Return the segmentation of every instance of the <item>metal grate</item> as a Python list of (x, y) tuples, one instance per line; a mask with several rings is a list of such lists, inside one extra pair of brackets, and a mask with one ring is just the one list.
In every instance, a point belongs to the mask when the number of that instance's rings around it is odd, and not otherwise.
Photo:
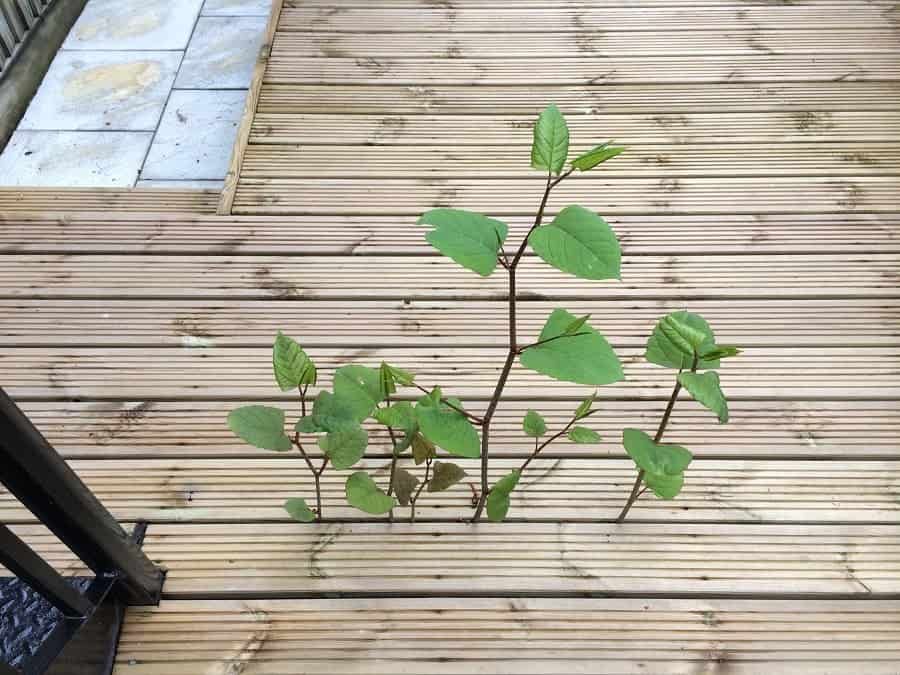
[(55, 0), (0, 0), (0, 73), (5, 68), (12, 58), (28, 32), (40, 18), (46, 10)]

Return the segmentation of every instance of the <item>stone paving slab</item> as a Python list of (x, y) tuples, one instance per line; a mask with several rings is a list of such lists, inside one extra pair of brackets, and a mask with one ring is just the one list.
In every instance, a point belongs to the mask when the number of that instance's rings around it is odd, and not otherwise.
[(154, 130), (158, 123), (177, 72), (181, 56), (179, 52), (157, 51), (115, 51), (73, 52), (62, 51), (54, 60), (38, 92), (32, 101), (19, 126), (23, 130)]
[(122, 187), (128, 187), (133, 185), (153, 136), (152, 132), (29, 131), (17, 129), (0, 158), (0, 184), (8, 186)]
[(243, 16), (239, 17), (201, 17), (198, 21), (175, 84), (176, 88), (194, 89), (231, 88), (246, 88), (251, 80), (253, 70), (263, 38), (267, 18), (260, 16)]
[(77, 49), (182, 50), (186, 48), (203, 0), (90, 0), (64, 43), (63, 48), (73, 50)]
[(222, 180), (227, 172), (237, 127), (243, 110), (246, 94), (246, 90), (174, 90), (141, 173), (141, 179), (154, 179), (159, 180), (186, 179)]
[(202, 16), (261, 16), (268, 17), (272, 8), (272, 0), (206, 0), (201, 12)]

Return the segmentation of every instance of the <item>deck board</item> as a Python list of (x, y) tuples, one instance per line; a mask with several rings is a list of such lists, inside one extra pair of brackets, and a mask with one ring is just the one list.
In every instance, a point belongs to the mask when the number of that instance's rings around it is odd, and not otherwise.
[[(148, 520), (146, 550), (170, 569), (163, 604), (128, 611), (116, 674), (441, 673), (787, 673), (896, 674), (900, 628), (900, 175), (900, 15), (894, 0), (452, 0), (286, 0), (276, 3), (224, 192), (0, 189), (0, 381), (120, 520)], [(344, 505), (344, 472), (325, 472), (325, 524), (290, 523), (282, 502), (313, 493), (299, 458), (256, 450), (238, 442), (224, 424), (228, 409), (250, 402), (297, 407), (272, 381), (269, 348), (277, 329), (299, 338), (317, 361), (325, 387), (336, 364), (388, 360), (460, 395), (474, 412), (485, 408), (506, 342), (504, 275), (484, 280), (457, 268), (426, 245), (414, 220), (425, 209), (445, 204), (484, 211), (510, 222), (510, 246), (529, 226), (543, 180), (528, 169), (533, 120), (549, 101), (568, 116), (575, 152), (613, 137), (630, 151), (554, 193), (548, 215), (574, 200), (605, 215), (620, 237), (624, 253), (622, 282), (590, 283), (557, 274), (529, 253), (520, 272), (520, 334), (534, 336), (553, 307), (589, 314), (622, 355), (628, 380), (600, 389), (596, 444), (555, 443), (526, 472), (505, 524), (468, 525), (476, 463), (462, 459), (470, 478), (445, 493), (423, 496), (414, 526), (400, 507), (392, 524)], [(644, 494), (623, 526), (613, 522), (634, 480), (635, 467), (620, 445), (622, 426), (654, 427), (674, 377), (640, 358), (647, 335), (658, 316), (685, 307), (709, 317), (719, 339), (747, 349), (721, 369), (733, 419), (726, 426), (682, 395), (666, 437), (694, 452), (682, 496), (668, 503)], [(493, 429), (492, 479), (524, 462), (522, 415), (536, 407), (558, 428), (590, 388), (555, 382), (516, 367)], [(68, 575), (81, 570), (69, 553), (4, 492), (0, 515)], [(386, 481), (389, 440), (373, 429), (363, 466)]]

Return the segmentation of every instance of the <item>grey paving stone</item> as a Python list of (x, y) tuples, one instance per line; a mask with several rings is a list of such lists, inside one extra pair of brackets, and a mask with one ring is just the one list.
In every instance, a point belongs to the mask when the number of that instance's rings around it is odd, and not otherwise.
[(272, 9), (272, 0), (206, 0), (200, 15), (209, 16), (263, 16), (268, 17)]
[(176, 189), (193, 189), (216, 190), (221, 191), (224, 186), (224, 180), (138, 180), (135, 187), (151, 189), (155, 188)]
[(141, 173), (141, 180), (223, 180), (226, 174), (247, 91), (185, 90), (174, 90), (169, 101)]
[(176, 75), (181, 56), (181, 52), (153, 51), (101, 51), (95, 52), (63, 51), (58, 53), (18, 128), (25, 130), (154, 130), (158, 122)]
[(13, 186), (106, 187), (128, 187), (133, 186), (153, 135), (149, 132), (119, 132), (27, 131), (17, 130), (0, 157), (0, 185)]
[(203, 0), (90, 0), (64, 43), (64, 49), (79, 49), (182, 50), (186, 47)]
[(201, 17), (198, 21), (176, 81), (175, 87), (189, 89), (242, 88), (249, 86), (253, 70), (264, 35), (267, 18), (259, 16), (240, 17)]

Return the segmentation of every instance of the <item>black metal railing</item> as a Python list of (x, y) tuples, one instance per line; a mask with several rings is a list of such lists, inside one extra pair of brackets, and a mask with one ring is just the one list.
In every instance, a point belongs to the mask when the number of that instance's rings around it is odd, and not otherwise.
[(111, 667), (124, 605), (158, 604), (165, 573), (147, 558), (140, 548), (146, 526), (139, 524), (131, 535), (126, 532), (8, 396), (0, 388), (0, 482), (96, 575), (81, 588), (60, 574), (8, 527), (0, 524), (0, 562), (30, 589), (44, 598), (60, 615), (27, 659), (13, 666), (0, 664), (0, 674), (77, 673), (87, 675), (108, 673)]
[(47, 9), (55, 0), (0, 0), (0, 73), (6, 64), (13, 56), (18, 48), (24, 41), (27, 34)]

